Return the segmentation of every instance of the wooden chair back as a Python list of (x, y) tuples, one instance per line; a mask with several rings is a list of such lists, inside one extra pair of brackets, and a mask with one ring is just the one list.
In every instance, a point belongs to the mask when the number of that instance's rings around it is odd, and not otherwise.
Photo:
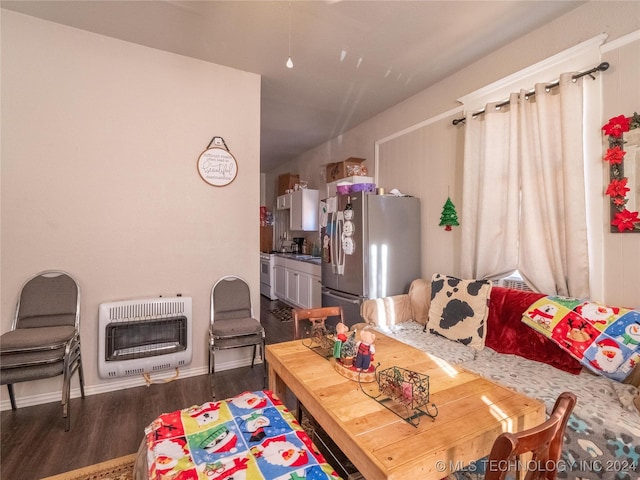
[(292, 313), (294, 322), (294, 339), (300, 339), (302, 332), (300, 328), (300, 320), (307, 320), (311, 321), (312, 325), (317, 324), (324, 326), (324, 321), (329, 317), (340, 317), (340, 322), (344, 323), (343, 312), (341, 306), (333, 306), (329, 307), (325, 307), (310, 309), (292, 309)]
[[(556, 401), (551, 415), (547, 421), (533, 428), (516, 433), (503, 433), (496, 439), (491, 450), (486, 468), (485, 480), (503, 480), (509, 471), (526, 471), (525, 480), (556, 480), (558, 464), (561, 455), (564, 433), (568, 420), (576, 403), (576, 396), (570, 392), (563, 392)], [(522, 454), (533, 454), (525, 460), (520, 459)]]

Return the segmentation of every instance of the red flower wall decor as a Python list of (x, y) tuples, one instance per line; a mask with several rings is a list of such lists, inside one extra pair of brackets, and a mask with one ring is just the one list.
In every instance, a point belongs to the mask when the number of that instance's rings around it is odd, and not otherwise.
[(608, 149), (605, 155), (604, 159), (612, 164), (621, 164), (623, 160), (626, 153), (621, 147), (616, 145), (615, 147)]
[(629, 131), (630, 125), (631, 117), (628, 118), (622, 115), (615, 117), (611, 118), (607, 124), (602, 127), (602, 129), (608, 136), (621, 137), (623, 132)]
[(617, 214), (612, 222), (611, 221), (612, 225), (616, 226), (620, 232), (627, 230), (634, 230), (639, 222), (640, 222), (640, 218), (638, 218), (638, 212), (630, 212), (625, 208)]
[(610, 182), (604, 194), (610, 197), (612, 208), (612, 216), (611, 225), (617, 228), (617, 232), (634, 231), (640, 232), (640, 219), (637, 211), (629, 211), (626, 206), (628, 200), (626, 196), (630, 189), (627, 186), (628, 180), (623, 173), (624, 145), (623, 133), (636, 128), (640, 128), (640, 115), (634, 112), (633, 116), (629, 117), (622, 115), (611, 118), (607, 124), (602, 127), (603, 132), (608, 136), (609, 147), (602, 159), (610, 164)]
[[(612, 179), (605, 193), (612, 197), (625, 197), (630, 188), (626, 187), (628, 179), (623, 177), (621, 180), (616, 179)], [(620, 202), (613, 202), (618, 204)], [(623, 202), (626, 203), (626, 201)]]

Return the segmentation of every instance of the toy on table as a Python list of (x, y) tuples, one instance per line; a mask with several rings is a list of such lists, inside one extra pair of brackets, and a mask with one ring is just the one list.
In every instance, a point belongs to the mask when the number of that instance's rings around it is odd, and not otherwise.
[(343, 343), (347, 341), (347, 333), (349, 329), (346, 324), (340, 322), (335, 326), (336, 331), (333, 355), (334, 358), (340, 358)]
[(360, 339), (356, 344), (357, 350), (354, 365), (358, 370), (368, 371), (375, 352), (375, 348), (374, 343), (375, 339), (375, 335), (372, 331), (365, 328), (360, 331)]

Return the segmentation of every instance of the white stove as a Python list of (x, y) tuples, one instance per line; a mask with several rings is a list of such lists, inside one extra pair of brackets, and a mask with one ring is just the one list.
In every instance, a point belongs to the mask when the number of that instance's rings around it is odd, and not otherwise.
[(276, 300), (277, 298), (275, 294), (275, 277), (274, 260), (275, 254), (260, 252), (260, 293), (271, 300)]

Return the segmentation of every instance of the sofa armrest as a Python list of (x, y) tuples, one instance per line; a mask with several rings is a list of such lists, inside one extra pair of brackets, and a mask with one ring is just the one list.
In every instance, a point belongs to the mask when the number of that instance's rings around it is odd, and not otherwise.
[(413, 320), (413, 316), (409, 294), (400, 294), (402, 295), (390, 296), (381, 298), (365, 300), (361, 306), (360, 313), (365, 322), (378, 326), (391, 326), (396, 324)]
[(417, 279), (411, 283), (408, 294), (411, 302), (411, 309), (413, 316), (413, 320), (425, 326), (428, 322), (431, 299), (431, 280)]

